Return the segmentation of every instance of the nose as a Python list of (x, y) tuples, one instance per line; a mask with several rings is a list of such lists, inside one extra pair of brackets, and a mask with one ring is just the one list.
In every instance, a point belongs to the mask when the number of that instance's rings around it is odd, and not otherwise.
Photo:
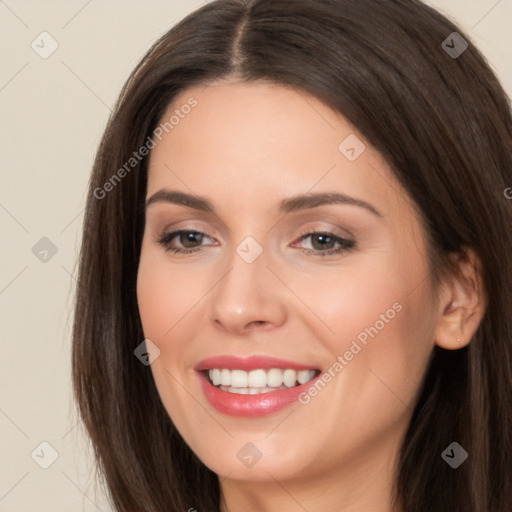
[(226, 270), (220, 280), (209, 295), (209, 317), (217, 329), (239, 336), (255, 330), (267, 330), (279, 327), (285, 322), (287, 314), (285, 290), (280, 282), (267, 266), (266, 250), (253, 262), (248, 263), (234, 251), (227, 264)]

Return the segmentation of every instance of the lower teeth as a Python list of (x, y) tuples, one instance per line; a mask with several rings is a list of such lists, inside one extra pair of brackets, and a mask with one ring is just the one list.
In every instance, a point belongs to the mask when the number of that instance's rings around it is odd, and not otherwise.
[(282, 386), (276, 387), (251, 388), (238, 388), (229, 386), (225, 386), (221, 385), (215, 386), (222, 391), (228, 392), (236, 394), (255, 394), (266, 393), (279, 390), (290, 389), (290, 388), (283, 384)]

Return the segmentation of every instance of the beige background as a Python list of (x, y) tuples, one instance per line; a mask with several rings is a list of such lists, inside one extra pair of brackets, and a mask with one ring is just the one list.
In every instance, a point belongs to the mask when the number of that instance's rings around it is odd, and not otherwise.
[[(70, 384), (70, 327), (76, 263), (87, 183), (95, 151), (112, 105), (129, 73), (154, 40), (188, 13), (204, 4), (203, 0), (102, 1), (97, 0), (31, 1), (0, 0), (0, 39), (2, 62), (0, 69), (0, 131), (1, 151), (0, 224), (2, 230), (0, 278), (1, 345), (0, 374), (0, 512), (112, 511), (99, 487), (95, 493), (91, 460), (73, 408)], [(467, 31), (498, 73), (508, 94), (512, 96), (512, 38), (509, 25), (512, 18), (512, 0), (437, 0), (427, 2), (453, 18)], [(41, 52), (50, 49), (51, 40), (38, 37), (45, 30), (58, 44), (57, 50), (45, 60), (30, 47), (34, 39)], [(41, 245), (37, 258), (31, 249), (43, 237), (49, 238), (58, 251), (54, 254), (41, 252), (46, 248)], [(51, 463), (52, 450), (41, 442), (48, 442), (59, 455), (46, 470), (37, 464)]]

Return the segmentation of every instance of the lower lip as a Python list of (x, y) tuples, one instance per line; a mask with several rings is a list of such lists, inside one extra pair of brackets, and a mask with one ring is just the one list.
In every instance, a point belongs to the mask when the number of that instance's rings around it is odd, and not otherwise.
[(222, 413), (233, 416), (252, 417), (262, 416), (276, 412), (297, 401), (300, 394), (308, 389), (317, 379), (321, 373), (306, 383), (292, 388), (263, 393), (252, 395), (246, 394), (246, 395), (231, 393), (223, 391), (212, 385), (208, 379), (202, 372), (198, 372), (201, 382), (203, 392), (210, 404)]

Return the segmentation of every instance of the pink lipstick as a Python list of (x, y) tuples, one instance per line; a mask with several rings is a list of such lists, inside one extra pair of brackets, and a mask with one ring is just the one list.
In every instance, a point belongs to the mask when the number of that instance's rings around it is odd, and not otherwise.
[(222, 413), (234, 416), (255, 417), (273, 413), (278, 411), (298, 400), (298, 396), (313, 384), (320, 375), (320, 370), (314, 366), (263, 356), (255, 356), (244, 358), (226, 355), (206, 359), (200, 362), (195, 368), (199, 378), (204, 395), (210, 404)]

